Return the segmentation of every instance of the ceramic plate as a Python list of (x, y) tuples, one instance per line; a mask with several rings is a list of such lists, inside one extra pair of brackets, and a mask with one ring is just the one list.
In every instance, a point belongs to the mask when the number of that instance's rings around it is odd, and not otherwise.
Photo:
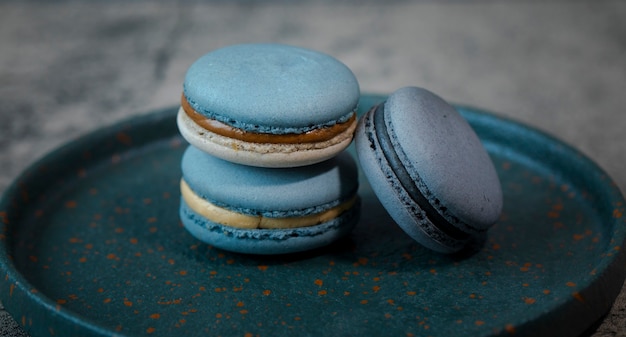
[[(591, 161), (567, 145), (536, 130), (476, 109), (458, 107), (479, 135), (495, 163), (503, 185), (505, 212), (485, 240), (454, 256), (434, 254), (415, 243), (395, 225), (375, 197), (362, 174), (360, 193), (363, 200), (361, 220), (351, 235), (327, 248), (300, 254), (270, 257), (233, 254), (198, 242), (184, 230), (178, 218), (180, 161), (186, 143), (177, 135), (175, 107), (134, 118), (87, 135), (49, 154), (23, 173), (0, 200), (0, 268), (0, 298), (5, 307), (32, 336), (274, 336), (291, 335), (376, 336), (387, 335), (402, 336), (579, 335), (609, 310), (624, 281), (624, 201), (614, 182)], [(384, 97), (363, 96), (360, 114)]]

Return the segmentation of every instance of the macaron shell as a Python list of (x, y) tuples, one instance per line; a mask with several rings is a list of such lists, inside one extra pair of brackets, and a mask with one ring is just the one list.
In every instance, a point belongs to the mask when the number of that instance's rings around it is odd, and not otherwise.
[(341, 134), (328, 141), (317, 143), (285, 144), (251, 143), (222, 136), (204, 129), (193, 122), (183, 111), (178, 111), (177, 122), (180, 133), (189, 143), (209, 154), (239, 164), (261, 167), (269, 167), (274, 168), (306, 166), (330, 159), (348, 147), (352, 141), (356, 123)]
[(385, 103), (385, 111), (387, 131), (402, 162), (411, 175), (419, 178), (427, 191), (422, 193), (430, 198), (432, 205), (436, 198), (445, 208), (444, 213), (461, 219), (472, 228), (459, 228), (465, 231), (484, 231), (497, 221), (502, 209), (503, 199), (500, 183), (492, 161), (472, 128), (453, 107), (436, 95), (424, 89), (413, 87), (407, 87), (394, 92)]
[(185, 228), (197, 239), (221, 249), (240, 253), (266, 255), (285, 254), (306, 251), (326, 246), (350, 233), (358, 221), (360, 212), (360, 199), (352, 208), (333, 220), (315, 226), (285, 230), (275, 229), (256, 229), (248, 230), (225, 226), (214, 223), (199, 215), (187, 206), (184, 200), (181, 200), (180, 217)]
[(289, 212), (289, 216), (301, 216), (303, 211), (318, 207), (323, 207), (349, 199), (356, 193), (358, 186), (358, 172), (355, 161), (349, 153), (344, 152), (329, 160), (318, 164), (295, 168), (264, 168), (241, 165), (226, 161), (207, 154), (190, 145), (183, 155), (181, 165), (184, 179), (192, 190), (202, 198), (231, 209), (243, 209), (272, 212)]
[(353, 73), (342, 63), (331, 56), (308, 49), (277, 44), (243, 44), (222, 48), (206, 54), (191, 65), (186, 75), (184, 83), (184, 94), (194, 109), (198, 112), (241, 129), (269, 133), (302, 132), (302, 128), (308, 128), (332, 124), (347, 116), (356, 109), (360, 93), (358, 83)]
[(399, 181), (395, 177), (393, 170), (380, 151), (380, 146), (376, 138), (371, 136), (374, 131), (370, 119), (373, 112), (372, 110), (360, 119), (355, 136), (355, 146), (361, 168), (368, 180), (372, 189), (383, 206), (398, 225), (410, 236), (422, 245), (432, 250), (443, 253), (453, 253), (463, 248), (468, 240), (458, 240), (441, 233), (435, 234), (437, 230), (427, 219), (426, 215), (415, 202), (411, 200)]

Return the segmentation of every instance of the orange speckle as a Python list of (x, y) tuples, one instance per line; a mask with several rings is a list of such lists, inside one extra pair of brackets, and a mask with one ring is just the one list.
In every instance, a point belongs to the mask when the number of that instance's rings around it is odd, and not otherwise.
[(58, 302), (56, 303), (62, 305), (67, 303), (67, 300), (63, 299), (59, 299), (55, 302)]
[(514, 326), (511, 324), (507, 324), (505, 327), (505, 331), (510, 334), (515, 334), (516, 331)]
[(253, 334), (249, 332), (248, 332), (244, 334), (244, 337), (253, 337)]
[(153, 223), (157, 222), (157, 218), (155, 217), (149, 217), (147, 220), (148, 223)]
[(160, 317), (160, 313), (154, 313), (149, 316), (152, 319), (159, 319)]
[(85, 257), (81, 257), (78, 261), (81, 263), (83, 263), (87, 262), (87, 258)]
[(573, 237), (574, 240), (577, 241), (581, 240), (585, 237), (584, 236), (583, 234), (574, 234)]
[(132, 138), (127, 134), (122, 132), (118, 132), (115, 137), (117, 141), (123, 144), (128, 146), (132, 144)]
[(133, 302), (132, 302), (125, 298), (123, 302), (125, 306), (130, 307), (133, 305)]
[(344, 296), (349, 296), (350, 294), (350, 292), (348, 291), (344, 291)]
[(558, 218), (559, 218), (560, 214), (558, 211), (552, 211), (548, 212), (548, 217), (553, 219)]
[(569, 281), (565, 284), (569, 287), (575, 287), (576, 285), (576, 283)]
[(122, 233), (126, 230), (125, 229), (121, 227), (118, 227), (114, 229), (115, 233)]
[(411, 296), (415, 296), (416, 295), (416, 291), (407, 291), (407, 295)]
[(243, 309), (239, 311), (240, 313), (240, 314), (244, 315), (248, 313), (248, 310), (244, 309)]
[(618, 251), (622, 248), (620, 246), (616, 246), (613, 248), (615, 251)]
[(525, 303), (526, 304), (531, 305), (529, 304), (533, 304), (537, 301), (533, 298), (529, 297), (524, 297), (523, 299)]
[(157, 330), (153, 327), (149, 327), (146, 329), (146, 333), (151, 334), (155, 332)]
[(266, 290), (263, 291), (263, 295), (265, 296), (269, 296), (271, 294), (271, 290), (266, 289)]
[(112, 301), (111, 298), (107, 298), (103, 300), (103, 303), (106, 304), (111, 302)]
[(361, 299), (360, 304), (367, 304), (368, 302), (368, 300), (362, 300)]
[(70, 201), (65, 202), (65, 207), (71, 209), (76, 208), (77, 206), (77, 202), (73, 200), (68, 200)]
[(498, 250), (501, 249), (501, 245), (496, 243), (492, 245), (492, 249), (494, 250)]
[(548, 289), (544, 289), (543, 292), (543, 294), (547, 295), (551, 293), (552, 292)]
[(575, 299), (582, 303), (586, 302), (585, 301), (584, 297), (578, 292), (573, 292), (572, 295)]
[(318, 286), (322, 286), (323, 284), (323, 280), (319, 279), (317, 279), (313, 282)]
[(372, 289), (374, 292), (378, 292), (381, 288), (380, 286), (376, 285), (377, 286), (373, 286)]
[(387, 318), (388, 319), (392, 317), (393, 316), (389, 313), (385, 313), (384, 315), (386, 319)]
[(238, 307), (243, 307), (244, 306), (244, 302), (240, 301), (235, 305)]
[(395, 301), (393, 299), (389, 299), (388, 298), (387, 303), (391, 305), (395, 305)]
[(293, 318), (295, 319), (293, 320), (300, 321), (301, 319), (301, 317), (297, 316)]
[(86, 243), (84, 247), (87, 249), (93, 249), (93, 244), (89, 243), (87, 245)]
[(152, 199), (150, 198), (144, 198), (143, 201), (144, 204), (147, 205), (152, 203)]
[(474, 322), (476, 326), (481, 326), (485, 324), (485, 322), (481, 320), (477, 320)]
[(218, 313), (214, 316), (217, 318), (221, 318), (224, 316), (220, 313)]
[(187, 271), (186, 270), (183, 270), (179, 271), (179, 273), (182, 277), (183, 276), (187, 275)]
[(108, 253), (110, 254), (107, 254), (106, 258), (111, 260), (118, 259), (117, 255), (113, 253)]
[(268, 268), (268, 266), (266, 265), (259, 265), (257, 268), (261, 271), (266, 271)]
[(613, 213), (613, 217), (616, 218), (621, 218), (623, 214), (621, 210), (619, 209), (614, 209)]
[(73, 237), (71, 238), (70, 238), (67, 240), (71, 243), (80, 243), (83, 241), (79, 238)]
[(320, 290), (319, 292), (318, 290), (318, 295), (323, 296), (323, 295), (327, 295), (327, 291), (325, 290)]
[(432, 274), (437, 274), (437, 273), (436, 269), (430, 269), (429, 273), (430, 272)]

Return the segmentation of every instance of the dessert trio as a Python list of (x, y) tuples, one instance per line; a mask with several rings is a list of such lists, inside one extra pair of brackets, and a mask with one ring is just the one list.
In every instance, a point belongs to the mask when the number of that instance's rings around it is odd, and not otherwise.
[(427, 248), (443, 253), (459, 252), (473, 238), (484, 236), (489, 227), (496, 222), (502, 209), (502, 194), (499, 179), (488, 155), (468, 123), (444, 100), (425, 89), (410, 87), (399, 89), (359, 119), (356, 112), (361, 93), (356, 77), (344, 64), (329, 55), (299, 47), (276, 44), (241, 44), (218, 49), (203, 56), (191, 65), (185, 77), (177, 122), (181, 134), (190, 144), (182, 159), (180, 218), (186, 229), (198, 239), (221, 249), (248, 254), (286, 254), (323, 247), (350, 233), (360, 218), (358, 164), (346, 150), (355, 137), (358, 163), (381, 202), (393, 219), (405, 232)]

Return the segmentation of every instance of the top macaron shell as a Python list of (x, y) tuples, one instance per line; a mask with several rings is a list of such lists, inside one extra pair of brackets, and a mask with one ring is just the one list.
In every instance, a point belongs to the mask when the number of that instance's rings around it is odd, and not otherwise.
[(206, 154), (191, 145), (183, 154), (182, 165), (183, 178), (197, 195), (219, 206), (245, 214), (264, 215), (274, 217), (304, 216), (333, 206), (353, 196), (358, 188), (358, 173), (356, 164), (349, 153), (343, 152), (332, 159), (313, 165), (294, 168), (264, 168), (236, 164)]
[(231, 46), (216, 50), (200, 58), (189, 68), (184, 81), (184, 95), (194, 109), (201, 114), (246, 131), (280, 134), (289, 133), (302, 133), (317, 127), (330, 125), (347, 120), (356, 108), (360, 95), (358, 83), (353, 73), (345, 65), (328, 55), (303, 48), (277, 44), (244, 44)]

